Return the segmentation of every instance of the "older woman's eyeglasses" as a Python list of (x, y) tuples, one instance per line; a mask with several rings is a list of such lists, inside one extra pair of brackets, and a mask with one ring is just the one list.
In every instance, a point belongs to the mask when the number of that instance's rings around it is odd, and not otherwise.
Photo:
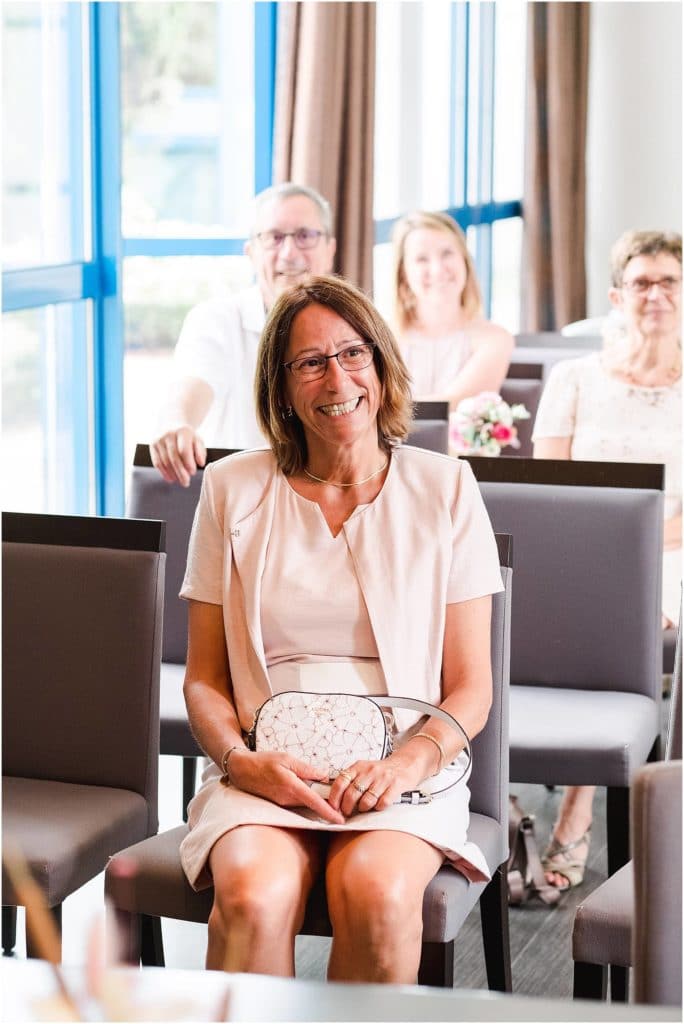
[(646, 295), (652, 288), (657, 286), (662, 291), (667, 294), (672, 294), (680, 288), (681, 284), (681, 278), (670, 276), (666, 276), (658, 279), (653, 279), (642, 277), (638, 277), (629, 281), (623, 281), (622, 287), (638, 295)]
[(295, 244), (299, 249), (310, 249), (315, 247), (324, 232), (319, 230), (302, 227), (294, 231), (286, 232), (275, 230), (269, 230), (258, 233), (256, 236), (265, 250), (274, 250), (279, 248), (284, 242), (287, 237), (292, 237)]
[(371, 342), (364, 342), (351, 345), (332, 355), (312, 354), (304, 356), (283, 364), (297, 380), (310, 381), (323, 377), (327, 368), (327, 364), (330, 359), (336, 359), (341, 367), (347, 372), (352, 372), (366, 368), (372, 361), (375, 344)]

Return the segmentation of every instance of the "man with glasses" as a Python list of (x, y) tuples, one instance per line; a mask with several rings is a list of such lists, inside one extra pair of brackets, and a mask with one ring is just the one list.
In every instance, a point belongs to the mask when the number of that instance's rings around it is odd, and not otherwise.
[[(682, 394), (681, 312), (682, 240), (679, 234), (654, 231), (627, 231), (617, 241), (611, 250), (611, 303), (622, 315), (622, 328), (605, 331), (603, 351), (557, 363), (551, 371), (539, 404), (533, 435), (535, 457), (595, 461), (661, 463), (665, 465), (665, 487), (662, 589), (662, 627), (670, 627), (678, 620), (680, 595), (682, 530), (681, 410)], [(563, 891), (583, 882), (589, 843), (594, 787), (567, 787), (543, 862), (548, 882)]]
[(152, 462), (166, 480), (188, 486), (190, 478), (205, 461), (205, 445), (240, 449), (262, 446), (265, 441), (257, 425), (252, 392), (258, 344), (267, 313), (280, 292), (310, 276), (331, 272), (336, 245), (332, 232), (330, 204), (312, 188), (289, 183), (269, 187), (256, 197), (253, 229), (244, 248), (255, 269), (256, 284), (227, 298), (213, 299), (199, 304), (188, 312), (175, 350), (173, 380), (159, 417), (162, 433), (151, 445)]

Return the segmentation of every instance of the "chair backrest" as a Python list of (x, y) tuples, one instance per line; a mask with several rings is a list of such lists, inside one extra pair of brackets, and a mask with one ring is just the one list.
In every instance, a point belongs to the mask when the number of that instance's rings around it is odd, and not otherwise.
[(535, 363), (510, 363), (507, 377), (500, 388), (501, 397), (510, 405), (523, 404), (530, 414), (530, 419), (516, 422), (518, 440), (520, 444), (519, 448), (505, 447), (501, 454), (506, 457), (530, 457), (533, 451), (532, 438), (533, 427), (543, 387), (542, 377), (544, 368), (541, 362)]
[[(472, 742), (473, 770), (469, 785), (471, 793), (470, 810), (489, 816), (503, 824), (507, 821), (508, 809), (509, 757), (508, 751), (509, 735), (509, 693), (512, 562), (512, 543), (510, 535), (497, 533), (497, 541), (504, 591), (492, 597), (491, 652), (493, 691), (492, 705), (486, 726)], [(507, 849), (507, 831), (503, 828), (501, 858), (505, 858)]]
[(449, 414), (449, 403), (445, 401), (417, 401), (414, 405), (414, 417), (406, 443), (418, 447), (444, 454), (448, 454)]
[(511, 366), (520, 363), (540, 363), (543, 368), (543, 381), (547, 379), (550, 371), (554, 364), (560, 361), (587, 355), (592, 351), (600, 350), (603, 340), (599, 337), (590, 335), (583, 337), (566, 337), (557, 332), (540, 332), (529, 334), (520, 334), (516, 336), (516, 342), (511, 358)]
[(107, 518), (3, 513), (3, 690), (2, 699), (3, 775), (114, 787), (141, 793), (148, 803), (150, 834), (157, 829), (157, 780), (159, 745), (159, 693), (164, 577), (164, 523)]
[[(138, 444), (136, 449), (130, 487), (127, 515), (133, 518), (163, 520), (166, 524), (166, 545), (167, 551), (164, 624), (162, 654), (162, 661), (180, 664), (185, 664), (187, 647), (187, 603), (178, 597), (185, 572), (190, 534), (202, 484), (202, 470), (198, 471), (191, 479), (189, 487), (185, 488), (178, 484), (167, 483), (153, 466), (148, 445)], [(226, 449), (208, 449), (207, 462), (213, 462), (233, 452)]]
[(449, 427), (448, 420), (414, 420), (410, 428), (406, 444), (444, 454), (448, 454), (449, 436)]
[(472, 457), (468, 459), (475, 473), (495, 531), (512, 533), (515, 543), (516, 565), (511, 634), (511, 683), (635, 692), (659, 700), (662, 659), (662, 633), (660, 607), (663, 494), (663, 467), (655, 465), (596, 463), (529, 459), (509, 460)]
[(682, 761), (676, 760), (645, 765), (636, 775), (631, 790), (631, 816), (633, 843), (634, 895), (634, 926), (632, 932), (632, 962), (634, 970), (634, 998), (637, 1003), (680, 1006), (682, 1001)]

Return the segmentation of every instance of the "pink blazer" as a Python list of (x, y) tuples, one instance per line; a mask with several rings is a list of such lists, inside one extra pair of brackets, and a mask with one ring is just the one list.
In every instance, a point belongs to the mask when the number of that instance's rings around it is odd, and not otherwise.
[[(380, 494), (362, 515), (351, 518), (343, 527), (370, 619), (390, 695), (414, 696), (438, 705), (441, 700), (441, 668), (446, 605), (502, 591), (496, 541), (473, 474), (468, 463), (421, 449), (403, 446), (393, 451), (390, 468)], [(244, 729), (250, 728), (254, 712), (271, 693), (261, 632), (260, 607), (261, 581), (274, 512), (276, 462), (270, 450), (262, 449), (238, 453), (206, 467), (192, 532), (186, 573), (181, 592), (181, 597), (222, 605), (229, 664), (239, 718)]]

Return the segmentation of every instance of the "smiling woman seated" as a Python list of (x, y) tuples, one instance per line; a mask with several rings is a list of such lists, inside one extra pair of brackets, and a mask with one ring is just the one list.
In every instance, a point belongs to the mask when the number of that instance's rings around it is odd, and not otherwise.
[(485, 391), (498, 392), (506, 375), (515, 341), (505, 329), (485, 319), (474, 265), (463, 233), (457, 223), (447, 213), (418, 211), (398, 220), (393, 231), (394, 271), (393, 281), (396, 330), (401, 349), (411, 377), (413, 397), (420, 400), (448, 400), (453, 412), (461, 400)]
[[(610, 303), (622, 315), (617, 327), (606, 326), (603, 351), (558, 363), (553, 367), (541, 398), (533, 434), (535, 458), (662, 463), (666, 465), (662, 606), (663, 628), (671, 627), (678, 618), (680, 595), (682, 530), (681, 438), (681, 300), (682, 244), (680, 234), (651, 231), (627, 231), (617, 241), (612, 249)], [(594, 787), (569, 787), (565, 792), (544, 861), (549, 882), (564, 890), (582, 883), (589, 847)]]
[(288, 690), (375, 693), (421, 698), (455, 716), (471, 738), (485, 726), (491, 701), (490, 624), (491, 595), (502, 589), (496, 542), (469, 464), (401, 444), (412, 420), (408, 376), (391, 332), (362, 292), (339, 279), (322, 276), (279, 296), (267, 320), (257, 357), (256, 398), (259, 420), (271, 449), (239, 453), (206, 467), (182, 594), (190, 603), (186, 699), (193, 732), (212, 762), (189, 809), (189, 832), (180, 849), (184, 870), (195, 889), (215, 885), (206, 966), (287, 975), (294, 972), (294, 939), (301, 926), (307, 897), (318, 875), (324, 874), (334, 935), (329, 966), (330, 979), (415, 983), (420, 959), (423, 891), (445, 861), (473, 881), (490, 878), (483, 852), (467, 837), (469, 793), (466, 776), (435, 803), (397, 804), (398, 797), (458, 760), (464, 746), (455, 729), (432, 716), (415, 732), (415, 716), (397, 711), (394, 752), (383, 761), (357, 760), (334, 778), (287, 754), (249, 750), (243, 738), (257, 709), (271, 694)]

